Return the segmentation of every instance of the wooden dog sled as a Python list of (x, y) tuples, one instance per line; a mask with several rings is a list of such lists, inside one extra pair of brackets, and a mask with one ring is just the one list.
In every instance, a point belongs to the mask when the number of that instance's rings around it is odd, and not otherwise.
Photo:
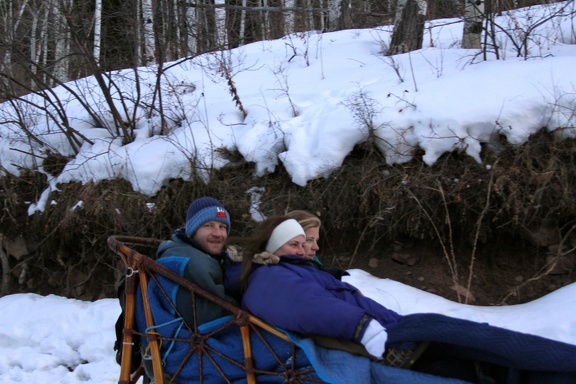
[[(134, 384), (143, 376), (147, 376), (156, 384), (189, 382), (178, 378), (189, 366), (190, 359), (196, 359), (198, 382), (215, 381), (214, 377), (204, 380), (203, 370), (217, 373), (220, 377), (218, 383), (245, 382), (251, 384), (256, 382), (295, 383), (324, 382), (316, 375), (314, 368), (297, 366), (296, 362), (300, 360), (303, 352), (281, 331), (244, 310), (225, 301), (206, 291), (143, 253), (154, 254), (161, 240), (156, 239), (121, 236), (112, 236), (108, 238), (108, 246), (123, 259), (125, 267), (125, 293), (124, 320), (121, 361), (119, 384)], [(149, 284), (155, 284), (159, 287), (158, 279), (167, 279), (190, 293), (195, 307), (195, 297), (203, 297), (222, 307), (231, 314), (217, 329), (213, 329), (207, 334), (200, 331), (198, 326), (191, 327), (184, 324), (187, 329), (187, 339), (166, 338), (155, 330), (155, 314), (149, 303)], [(190, 351), (173, 374), (167, 376), (161, 353), (161, 345), (175, 341), (187, 343)], [(227, 350), (214, 350), (209, 345), (209, 339), (223, 330), (227, 332), (238, 332), (237, 338), (242, 341), (243, 361), (227, 356)], [(144, 362), (136, 369), (132, 365), (134, 341), (138, 336), (148, 344), (148, 366), (145, 370)], [(255, 355), (254, 347), (255, 340), (259, 347), (257, 353), (268, 353), (267, 360), (274, 359), (277, 363), (274, 370), (262, 370), (257, 363), (259, 355)], [(283, 348), (284, 356), (279, 356), (275, 351), (270, 340), (271, 336), (283, 343), (287, 343), (288, 348)], [(137, 305), (143, 306), (146, 330), (137, 329)], [(236, 371), (240, 369), (244, 377), (231, 380), (227, 377), (226, 368), (222, 368), (222, 362)], [(174, 300), (160, 288), (164, 300), (176, 311)], [(290, 354), (288, 360), (285, 355), (288, 349)]]

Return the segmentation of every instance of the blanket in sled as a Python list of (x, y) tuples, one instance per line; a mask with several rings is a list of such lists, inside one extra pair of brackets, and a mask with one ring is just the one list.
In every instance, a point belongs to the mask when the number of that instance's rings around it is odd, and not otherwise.
[(388, 337), (387, 348), (413, 348), (417, 343), (427, 342), (461, 360), (465, 360), (500, 367), (500, 376), (495, 379), (476, 371), (472, 380), (441, 376), (388, 366), (368, 358), (351, 354), (345, 351), (326, 348), (315, 344), (314, 339), (287, 332), (292, 340), (303, 350), (320, 378), (326, 382), (335, 383), (365, 383), (375, 384), (398, 383), (427, 384), (472, 383), (523, 384), (563, 384), (576, 383), (576, 346), (537, 336), (522, 333), (471, 321), (453, 318), (438, 314), (413, 314), (402, 317), (395, 326), (388, 329)]

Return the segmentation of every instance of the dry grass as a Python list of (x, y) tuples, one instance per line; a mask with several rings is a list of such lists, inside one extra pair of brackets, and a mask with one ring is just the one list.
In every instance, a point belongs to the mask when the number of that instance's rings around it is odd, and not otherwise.
[[(182, 225), (187, 207), (194, 198), (204, 195), (215, 196), (228, 207), (233, 218), (232, 234), (241, 236), (249, 232), (254, 224), (249, 214), (250, 197), (244, 192), (253, 186), (265, 187), (260, 210), (266, 215), (279, 214), (294, 209), (304, 209), (317, 213), (323, 221), (321, 246), (327, 254), (367, 252), (377, 250), (395, 241), (423, 241), (436, 248), (444, 246), (459, 276), (467, 277), (471, 254), (453, 254), (455, 249), (472, 249), (497, 246), (522, 233), (523, 228), (545, 224), (562, 230), (572, 226), (576, 218), (576, 148), (574, 140), (557, 141), (550, 134), (542, 132), (521, 147), (505, 146), (498, 155), (486, 152), (483, 156), (492, 168), (477, 164), (467, 156), (454, 153), (445, 155), (431, 168), (418, 159), (404, 165), (387, 166), (378, 151), (368, 144), (356, 148), (347, 158), (341, 168), (326, 178), (310, 181), (306, 187), (295, 186), (281, 167), (273, 174), (257, 179), (252, 178), (252, 165), (237, 162), (235, 167), (215, 171), (209, 184), (173, 180), (152, 199), (135, 193), (126, 181), (107, 181), (94, 185), (68, 184), (50, 197), (57, 202), (43, 213), (29, 217), (26, 213), (29, 201), (35, 201), (44, 187), (43, 176), (27, 174), (19, 178), (8, 176), (1, 179), (2, 213), (0, 217), (0, 233), (13, 237), (23, 233), (34, 249), (28, 256), (18, 261), (11, 259), (12, 290), (62, 294), (91, 299), (114, 293), (116, 258), (106, 247), (106, 238), (113, 234), (167, 238), (172, 230)], [(24, 284), (17, 284), (25, 264), (28, 270)], [(72, 209), (79, 200), (83, 201), (82, 208)]]

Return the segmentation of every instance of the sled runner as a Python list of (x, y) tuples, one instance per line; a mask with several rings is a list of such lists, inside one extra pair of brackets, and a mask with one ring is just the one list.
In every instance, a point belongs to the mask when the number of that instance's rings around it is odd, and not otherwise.
[[(134, 384), (144, 375), (154, 380), (154, 384), (191, 382), (208, 383), (299, 383), (322, 382), (301, 349), (283, 332), (236, 306), (206, 291), (178, 274), (182, 260), (171, 258), (155, 260), (143, 254), (149, 252), (153, 254), (162, 240), (122, 236), (112, 236), (108, 238), (108, 246), (123, 259), (126, 270), (124, 288), (123, 318), (119, 384)], [(194, 308), (197, 297), (203, 297), (224, 308), (230, 315), (199, 326), (186, 324), (178, 312), (175, 303), (175, 291), (182, 288), (191, 294)], [(143, 356), (139, 365), (139, 353), (135, 352), (139, 340), (142, 344)], [(147, 249), (141, 253), (135, 249)]]

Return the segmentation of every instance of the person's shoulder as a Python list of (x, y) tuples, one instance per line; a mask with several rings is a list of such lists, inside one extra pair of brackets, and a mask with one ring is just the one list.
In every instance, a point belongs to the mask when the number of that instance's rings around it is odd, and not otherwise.
[(158, 248), (158, 250), (171, 247), (176, 245), (179, 244), (184, 243), (184, 237), (181, 236), (184, 234), (183, 229), (184, 228), (180, 228), (176, 230), (170, 235), (170, 238), (161, 242)]
[(190, 258), (204, 258), (208, 259), (212, 258), (208, 254), (194, 246), (191, 242), (184, 239), (176, 233), (172, 237), (172, 239), (163, 241), (159, 246), (157, 250), (157, 258), (172, 256), (180, 256)]
[(170, 256), (173, 250), (181, 246), (182, 245), (173, 240), (165, 240), (159, 245), (156, 251), (156, 257), (159, 258), (163, 257)]

